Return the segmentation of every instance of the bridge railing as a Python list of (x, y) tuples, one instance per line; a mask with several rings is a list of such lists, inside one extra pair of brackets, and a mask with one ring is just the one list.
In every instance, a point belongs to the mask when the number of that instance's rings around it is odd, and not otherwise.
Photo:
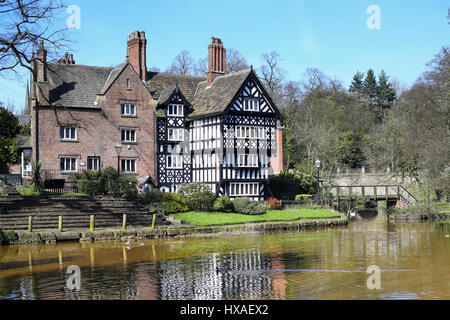
[(330, 192), (333, 196), (333, 197), (338, 199), (343, 198), (350, 198), (356, 196), (360, 196), (369, 198), (377, 200), (378, 199), (393, 199), (391, 198), (399, 199), (405, 201), (409, 205), (414, 205), (418, 203), (418, 200), (401, 185), (355, 185), (353, 186), (336, 186), (325, 188), (326, 192)]

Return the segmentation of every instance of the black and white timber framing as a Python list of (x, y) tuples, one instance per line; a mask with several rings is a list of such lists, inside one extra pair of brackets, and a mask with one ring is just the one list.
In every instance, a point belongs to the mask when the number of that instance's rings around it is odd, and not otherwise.
[[(268, 196), (267, 184), (272, 171), (270, 163), (271, 157), (276, 153), (277, 147), (276, 131), (281, 128), (283, 121), (282, 117), (253, 70), (252, 70), (235, 93), (232, 101), (217, 112), (190, 116), (195, 108), (195, 96), (192, 104), (187, 100), (177, 85), (163, 102), (158, 107), (160, 112), (157, 119), (158, 155), (158, 187), (165, 192), (176, 192), (182, 184), (197, 182), (205, 183), (219, 196), (225, 195), (231, 198), (246, 197), (262, 201)], [(180, 138), (179, 131), (184, 129), (184, 135)]]

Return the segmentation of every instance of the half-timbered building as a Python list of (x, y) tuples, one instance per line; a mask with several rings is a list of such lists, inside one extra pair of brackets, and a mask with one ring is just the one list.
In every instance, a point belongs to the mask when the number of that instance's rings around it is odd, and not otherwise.
[(183, 183), (202, 182), (209, 185), (212, 191), (219, 195), (226, 195), (232, 198), (243, 196), (262, 200), (268, 193), (267, 189), (269, 176), (274, 172), (271, 161), (281, 158), (281, 142), (279, 138), (283, 120), (281, 115), (253, 69), (244, 70), (226, 75), (226, 51), (220, 39), (212, 38), (209, 48), (209, 71), (206, 79), (197, 83), (194, 88), (186, 88), (190, 92), (195, 91), (189, 102), (179, 85), (162, 90), (159, 97), (158, 108), (158, 181), (163, 191), (176, 191)]

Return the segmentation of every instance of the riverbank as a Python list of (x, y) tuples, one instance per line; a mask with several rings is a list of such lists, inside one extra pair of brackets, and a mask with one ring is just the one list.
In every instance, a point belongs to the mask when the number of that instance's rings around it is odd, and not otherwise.
[(281, 222), (293, 221), (303, 219), (333, 219), (340, 218), (342, 214), (327, 208), (300, 208), (296, 209), (274, 210), (268, 210), (267, 213), (260, 215), (247, 215), (235, 213), (213, 212), (188, 212), (178, 213), (165, 218), (174, 223), (179, 224), (186, 223), (197, 227), (241, 224), (246, 223)]
[(135, 228), (125, 230), (117, 229), (108, 229), (92, 231), (78, 230), (65, 232), (51, 231), (32, 232), (20, 231), (0, 231), (0, 245), (33, 244), (51, 244), (68, 241), (128, 241), (138, 239), (152, 239), (197, 236), (205, 236), (229, 234), (238, 234), (244, 232), (256, 232), (260, 233), (276, 231), (291, 230), (297, 230), (328, 227), (343, 226), (348, 224), (348, 220), (344, 215), (339, 218), (331, 219), (310, 219), (280, 222), (250, 223), (235, 225), (209, 226), (207, 227), (195, 227), (184, 225), (180, 225), (153, 229), (149, 227)]

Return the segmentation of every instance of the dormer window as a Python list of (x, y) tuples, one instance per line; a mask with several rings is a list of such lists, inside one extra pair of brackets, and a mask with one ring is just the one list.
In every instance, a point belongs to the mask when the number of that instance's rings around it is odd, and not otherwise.
[(169, 104), (168, 109), (167, 115), (170, 116), (179, 117), (183, 117), (184, 115), (184, 110), (183, 105), (171, 104)]
[(121, 104), (121, 115), (124, 116), (135, 116), (136, 114), (136, 107), (134, 104), (130, 104), (124, 103), (126, 104)]
[(244, 102), (244, 111), (251, 111), (256, 112), (260, 111), (259, 102), (259, 100), (253, 99), (245, 99)]

